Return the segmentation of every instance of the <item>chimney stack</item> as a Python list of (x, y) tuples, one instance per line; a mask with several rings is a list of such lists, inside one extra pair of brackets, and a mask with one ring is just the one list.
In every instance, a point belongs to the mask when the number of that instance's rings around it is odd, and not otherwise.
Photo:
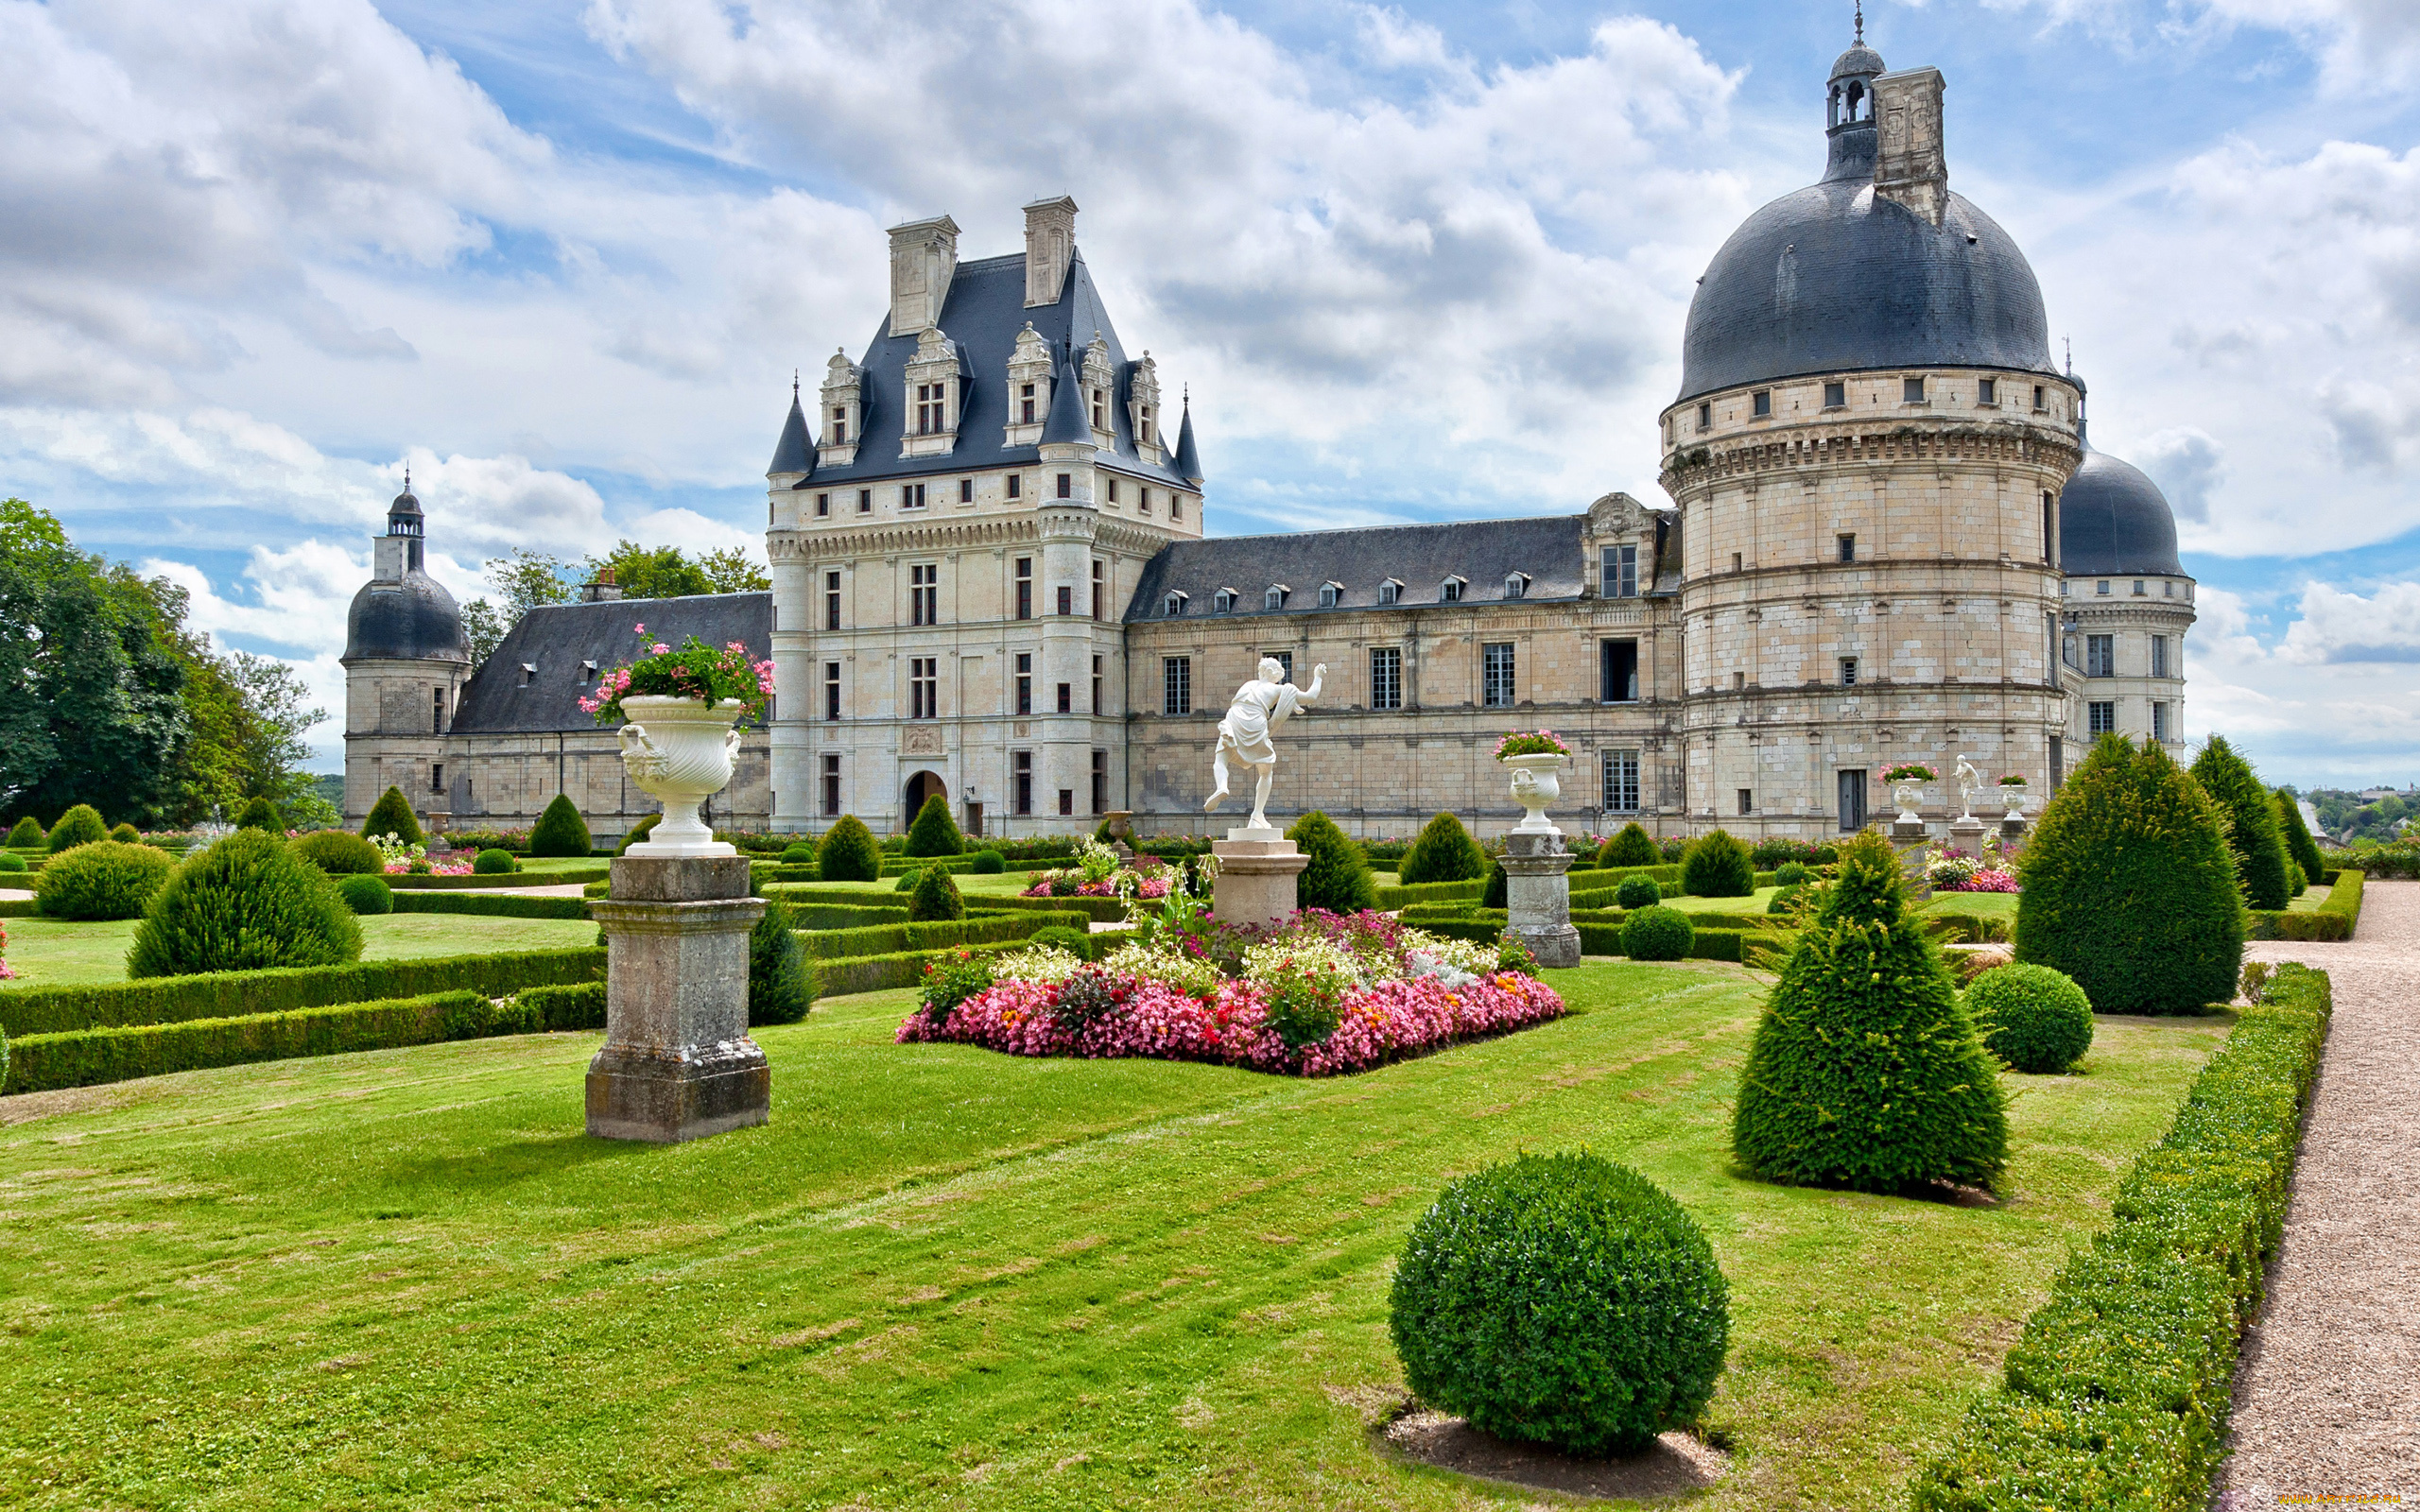
[(1078, 208), (1071, 197), (1063, 196), (1026, 204), (1026, 308), (1056, 304), (1060, 298), (1075, 252), (1074, 220)]
[(1946, 172), (1944, 141), (1944, 78), (1938, 70), (1928, 67), (1882, 75), (1874, 81), (1875, 117), (1879, 131), (1875, 178), (1876, 196), (1895, 201), (1921, 215), (1936, 228), (1942, 225), (1946, 206)]
[(955, 270), (959, 228), (947, 215), (890, 228), (891, 303), (890, 335), (914, 336), (938, 324)]
[(609, 566), (601, 570), (596, 579), (581, 586), (581, 601), (587, 603), (619, 601), (622, 596), (622, 590), (616, 583), (614, 570)]

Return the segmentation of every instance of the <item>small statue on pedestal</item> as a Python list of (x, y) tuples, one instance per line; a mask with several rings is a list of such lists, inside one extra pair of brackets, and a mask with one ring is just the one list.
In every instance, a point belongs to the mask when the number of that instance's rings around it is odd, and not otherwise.
[(1962, 754), (1957, 759), (1954, 771), (1961, 796), (1962, 818), (1971, 821), (1974, 817), (1972, 812), (1974, 796), (1984, 788), (1980, 773)]
[(1265, 809), (1272, 783), (1276, 755), (1271, 737), (1277, 727), (1318, 697), (1322, 684), (1324, 665), (1315, 666), (1313, 683), (1305, 690), (1286, 681), (1286, 667), (1272, 658), (1261, 659), (1256, 678), (1238, 688), (1229, 711), (1218, 727), (1219, 736), (1213, 758), (1216, 789), (1203, 805), (1204, 812), (1214, 811), (1229, 795), (1229, 755), (1256, 770), (1256, 789), (1249, 829), (1270, 830)]

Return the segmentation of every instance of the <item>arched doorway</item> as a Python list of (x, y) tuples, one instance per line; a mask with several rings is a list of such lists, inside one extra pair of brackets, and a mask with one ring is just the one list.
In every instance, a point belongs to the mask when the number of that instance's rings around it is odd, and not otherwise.
[(947, 798), (946, 785), (937, 774), (928, 770), (920, 770), (908, 779), (904, 791), (905, 814), (901, 833), (905, 833), (927, 799), (934, 797)]

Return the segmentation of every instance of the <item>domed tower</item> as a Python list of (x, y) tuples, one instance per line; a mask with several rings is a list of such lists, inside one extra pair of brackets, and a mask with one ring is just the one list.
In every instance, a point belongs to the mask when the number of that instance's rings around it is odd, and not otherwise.
[(2086, 440), (2083, 457), (2061, 499), (2061, 557), (2066, 612), (2062, 644), (2063, 679), (2069, 692), (2067, 739), (2077, 750), (2107, 730), (2177, 747), (2183, 746), (2183, 642), (2194, 619), (2195, 582), (2181, 567), (2173, 514), (2158, 486), (2130, 463), (2090, 449)]
[(1860, 30), (1828, 80), (1828, 163), (1821, 180), (1759, 209), (1721, 247), (1696, 290), (1685, 328), (1682, 391), (1662, 418), (1663, 486), (1680, 507), (1684, 791), (1692, 828), (1807, 837), (1858, 829), (1880, 810), (1882, 772), (1913, 760), (1948, 771), (1962, 754), (1992, 779), (2017, 772), (2042, 792), (2063, 772), (2066, 722), (2058, 668), (2058, 498), (2079, 460), (2077, 389), (2052, 367), (2039, 285), (2017, 246), (1988, 215), (1947, 187), (1939, 72), (1887, 72)]
[(388, 785), (399, 786), (425, 820), (447, 818), (443, 739), (462, 683), (472, 669), (459, 612), (451, 593), (425, 572), (424, 517), (406, 474), (405, 490), (390, 504), (387, 534), (373, 539), (373, 577), (356, 593), (349, 610), (347, 644), (341, 662), (347, 676), (345, 811), (349, 822), (362, 819)]

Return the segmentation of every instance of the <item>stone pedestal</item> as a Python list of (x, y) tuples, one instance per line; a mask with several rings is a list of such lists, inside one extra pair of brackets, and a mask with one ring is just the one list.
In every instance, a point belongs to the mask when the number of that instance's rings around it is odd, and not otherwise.
[(1507, 877), (1508, 922), (1504, 934), (1527, 946), (1541, 967), (1568, 967), (1580, 964), (1580, 936), (1569, 918), (1568, 870), (1577, 859), (1564, 849), (1561, 833), (1515, 833), (1509, 834), (1501, 862)]
[(1968, 856), (1979, 859), (1982, 854), (1982, 841), (1989, 829), (1984, 820), (1968, 816), (1953, 820), (1949, 827), (1949, 843), (1952, 848), (1964, 852)]
[(767, 903), (749, 896), (748, 859), (733, 857), (621, 858), (613, 861), (611, 897), (590, 905), (605, 933), (609, 951), (606, 1043), (591, 1062), (586, 1080), (587, 1130), (596, 1137), (661, 1143), (682, 1142), (767, 1122), (769, 1106), (769, 1069), (747, 1024), (749, 934)]
[(1998, 826), (2004, 850), (2013, 850), (2020, 844), (2029, 829), (2029, 820), (2023, 815), (2010, 815), (2002, 817)]
[(1282, 833), (1272, 828), (1245, 827), (1231, 829), (1226, 839), (1212, 843), (1219, 868), (1213, 885), (1213, 915), (1223, 923), (1269, 925), (1282, 921), (1296, 909), (1296, 880), (1309, 861)]
[(1903, 876), (1909, 883), (1911, 894), (1918, 902), (1928, 901), (1932, 894), (1929, 883), (1926, 880), (1925, 856), (1930, 838), (1928, 824), (1920, 819), (1911, 822), (1894, 819), (1887, 828), (1886, 834), (1900, 862)]

